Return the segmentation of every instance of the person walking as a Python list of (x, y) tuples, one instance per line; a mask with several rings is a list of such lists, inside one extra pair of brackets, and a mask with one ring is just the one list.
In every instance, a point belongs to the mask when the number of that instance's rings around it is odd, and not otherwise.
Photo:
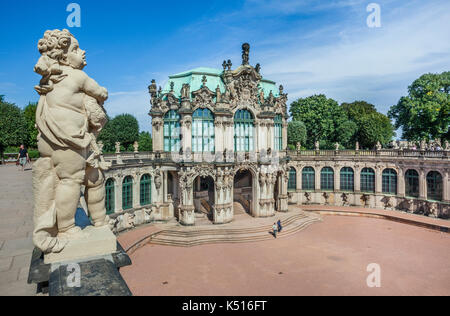
[(23, 172), (26, 164), (30, 159), (29, 160), (29, 155), (27, 150), (23, 144), (20, 147), (19, 153), (18, 156), (19, 164), (22, 168), (22, 170)]
[(278, 220), (277, 224), (278, 232), (281, 233), (282, 229), (281, 220)]
[(272, 227), (273, 231), (273, 234), (274, 238), (277, 238), (277, 225), (275, 222)]

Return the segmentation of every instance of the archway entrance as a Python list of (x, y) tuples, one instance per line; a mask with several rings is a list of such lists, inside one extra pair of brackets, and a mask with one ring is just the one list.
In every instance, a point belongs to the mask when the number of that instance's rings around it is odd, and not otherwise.
[(194, 181), (194, 202), (196, 217), (197, 219), (206, 218), (212, 221), (214, 216), (213, 213), (215, 202), (215, 194), (214, 179), (209, 176), (204, 178), (199, 176)]
[(253, 190), (253, 176), (249, 170), (241, 170), (236, 173), (234, 180), (234, 201), (233, 205), (234, 209), (234, 215), (247, 214), (252, 214)]

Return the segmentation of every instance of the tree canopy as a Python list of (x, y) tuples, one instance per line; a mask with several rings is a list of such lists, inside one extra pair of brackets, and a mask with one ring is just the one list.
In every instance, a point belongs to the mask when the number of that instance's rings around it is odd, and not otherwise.
[(98, 138), (98, 140), (103, 142), (105, 152), (113, 152), (115, 147), (115, 142), (120, 142), (123, 149), (128, 150), (132, 150), (134, 142), (139, 140), (139, 125), (137, 119), (133, 116), (129, 114), (124, 114), (117, 116), (113, 119), (108, 121)]
[(148, 151), (152, 151), (152, 140), (151, 136), (149, 132), (141, 132), (139, 136), (139, 150), (144, 152)]
[(36, 125), (36, 115), (37, 103), (32, 103), (30, 102), (23, 112), (26, 123), (27, 133), (26, 137), (25, 142), (28, 147), (37, 148), (37, 139), (38, 131), (35, 125)]
[(301, 121), (306, 125), (307, 135), (306, 144), (309, 149), (314, 148), (315, 141), (319, 141), (321, 148), (328, 149), (333, 149), (336, 142), (346, 147), (352, 147), (351, 140), (357, 128), (356, 124), (348, 119), (344, 110), (336, 101), (321, 94), (299, 99), (291, 104), (290, 112), (294, 121)]
[(295, 148), (298, 142), (302, 145), (306, 144), (307, 132), (306, 127), (304, 123), (300, 121), (290, 121), (288, 125), (287, 136), (288, 134), (288, 145), (294, 146)]
[(21, 109), (17, 106), (15, 104), (9, 103), (4, 100), (4, 96), (0, 95), (0, 154), (2, 154), (7, 146), (15, 146), (19, 145), (25, 141), (27, 137), (27, 133), (26, 122), (23, 114)]
[(450, 123), (450, 72), (445, 72), (441, 74), (426, 74), (414, 81), (408, 90), (409, 94), (400, 98), (399, 102), (391, 108), (388, 114), (395, 122), (395, 127), (403, 129), (403, 138), (410, 141), (431, 140), (440, 138), (443, 140), (450, 140), (450, 133), (449, 129)]
[(362, 149), (363, 148), (373, 148), (379, 141), (382, 145), (386, 145), (391, 141), (393, 136), (395, 136), (394, 128), (389, 118), (376, 110), (375, 106), (364, 101), (356, 101), (352, 103), (343, 103), (341, 106), (346, 113), (348, 118), (357, 125), (356, 131), (352, 138), (353, 143), (359, 142)]

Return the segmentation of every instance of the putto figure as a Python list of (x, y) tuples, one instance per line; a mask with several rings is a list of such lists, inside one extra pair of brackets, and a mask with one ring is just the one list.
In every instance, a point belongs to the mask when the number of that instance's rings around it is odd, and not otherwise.
[(39, 85), (35, 87), (40, 96), (36, 117), (36, 122), (38, 129), (38, 147), (41, 158), (34, 164), (33, 177), (34, 199), (35, 203), (34, 216), (35, 228), (33, 238), (34, 244), (45, 253), (59, 253), (70, 240), (85, 237), (81, 229), (75, 226), (75, 214), (79, 203), (82, 185), (85, 185), (85, 199), (95, 227), (102, 227), (109, 224), (104, 203), (105, 195), (103, 169), (109, 168), (101, 156), (101, 149), (96, 142), (96, 137), (106, 123), (106, 114), (103, 108), (103, 103), (108, 97), (107, 89), (100, 86), (82, 70), (86, 65), (85, 52), (79, 47), (79, 43), (68, 30), (55, 30), (45, 32), (44, 36), (37, 45), (41, 56), (33, 71), (43, 76)]

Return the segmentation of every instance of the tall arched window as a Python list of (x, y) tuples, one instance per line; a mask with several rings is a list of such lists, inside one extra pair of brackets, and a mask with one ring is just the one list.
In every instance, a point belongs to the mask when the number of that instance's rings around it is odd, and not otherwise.
[(387, 194), (396, 195), (397, 193), (397, 172), (393, 169), (385, 169), (382, 174), (382, 193)]
[(131, 209), (133, 206), (133, 179), (131, 176), (127, 176), (123, 181), (122, 188), (122, 209), (125, 210)]
[(307, 191), (315, 190), (315, 172), (314, 168), (310, 167), (305, 167), (302, 172), (302, 190)]
[(436, 171), (432, 171), (428, 173), (427, 178), (427, 182), (428, 200), (440, 201), (442, 200), (443, 188), (443, 184), (442, 177), (440, 173)]
[(238, 110), (235, 115), (234, 120), (234, 132), (235, 152), (249, 152), (254, 150), (254, 120), (252, 114), (247, 110)]
[(113, 179), (109, 179), (106, 181), (105, 188), (105, 206), (107, 214), (108, 215), (114, 213), (115, 209), (115, 183)]
[(214, 117), (212, 112), (208, 109), (197, 109), (193, 115), (192, 138), (192, 152), (215, 152), (215, 138)]
[(143, 206), (151, 204), (151, 178), (149, 174), (146, 174), (141, 177), (140, 186), (140, 205)]
[(375, 172), (373, 169), (369, 168), (364, 168), (361, 172), (361, 176), (360, 180), (361, 190), (362, 192), (373, 193), (375, 192)]
[(412, 170), (408, 170), (405, 174), (405, 192), (406, 196), (411, 197), (419, 197), (420, 193), (419, 188), (419, 176), (418, 171), (410, 169)]
[(171, 110), (165, 115), (164, 120), (164, 152), (176, 152), (180, 151), (180, 135), (181, 131), (180, 126), (180, 116), (177, 111)]
[(353, 192), (354, 190), (354, 170), (349, 167), (345, 167), (341, 169), (340, 174), (340, 190), (343, 191)]
[(275, 146), (274, 150), (279, 151), (283, 150), (283, 143), (282, 132), (283, 120), (281, 115), (277, 115), (275, 118), (274, 123), (275, 123), (274, 128)]
[(326, 167), (321, 170), (321, 190), (326, 191), (333, 191), (334, 189), (334, 173), (333, 169), (329, 167)]
[(288, 186), (288, 190), (295, 191), (297, 188), (297, 176), (296, 169), (292, 167), (289, 171)]

